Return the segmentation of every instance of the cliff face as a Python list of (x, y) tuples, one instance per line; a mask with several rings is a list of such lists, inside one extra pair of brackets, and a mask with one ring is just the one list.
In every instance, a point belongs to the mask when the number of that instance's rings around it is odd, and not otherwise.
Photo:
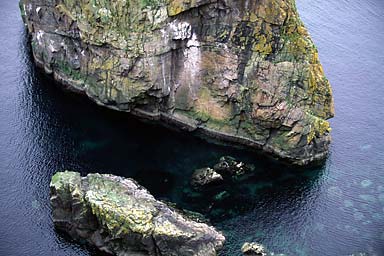
[(318, 52), (299, 17), (293, 0), (137, 0), (21, 0), (20, 7), (25, 22), (32, 37), (32, 47), (36, 63), (70, 89), (83, 92), (99, 104), (202, 134), (227, 143), (262, 149), (296, 164), (305, 164), (325, 157), (330, 141), (330, 126), (326, 120), (334, 115), (331, 87), (323, 72), (318, 56)]

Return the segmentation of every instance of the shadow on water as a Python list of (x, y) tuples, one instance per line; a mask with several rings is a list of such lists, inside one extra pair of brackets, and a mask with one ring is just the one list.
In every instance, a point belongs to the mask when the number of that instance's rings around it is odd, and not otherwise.
[[(321, 190), (322, 168), (305, 169), (299, 171), (273, 161), (264, 159), (262, 155), (211, 144), (188, 134), (171, 131), (163, 127), (139, 121), (128, 114), (114, 111), (98, 106), (85, 97), (64, 91), (49, 77), (36, 68), (33, 62), (29, 45), (26, 39), (22, 41), (21, 52), (23, 60), (22, 88), (19, 121), (24, 124), (23, 131), (25, 135), (23, 144), (27, 146), (25, 161), (34, 161), (26, 163), (27, 169), (31, 171), (30, 182), (35, 183), (34, 179), (39, 179), (40, 185), (34, 193), (39, 193), (45, 207), (44, 216), (49, 216), (48, 187), (50, 178), (56, 170), (76, 170), (85, 175), (90, 172), (110, 173), (135, 179), (158, 198), (171, 201), (186, 209), (202, 212), (216, 225), (223, 230), (228, 238), (223, 255), (235, 255), (239, 253), (241, 244), (248, 239), (259, 241), (277, 231), (265, 225), (273, 225), (287, 215), (302, 213), (298, 208), (313, 209), (312, 204), (316, 204), (316, 190)], [(222, 155), (230, 155), (248, 163), (254, 164), (256, 168), (253, 176), (247, 180), (232, 184), (208, 195), (195, 193), (189, 185), (189, 178), (195, 169), (215, 164)], [(242, 215), (246, 219), (248, 215), (252, 215), (252, 225), (258, 225), (257, 229), (264, 232), (255, 234), (254, 229), (234, 228), (232, 221), (239, 227), (248, 221), (239, 221)], [(52, 226), (50, 222), (45, 228), (50, 228), (52, 233)], [(238, 236), (240, 232), (247, 233), (248, 229), (249, 233)]]

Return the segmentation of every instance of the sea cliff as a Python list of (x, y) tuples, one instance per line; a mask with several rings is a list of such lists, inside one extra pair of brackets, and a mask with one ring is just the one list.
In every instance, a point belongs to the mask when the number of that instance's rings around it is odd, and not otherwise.
[(263, 150), (274, 156), (295, 164), (303, 165), (325, 158), (331, 141), (329, 120), (334, 114), (334, 108), (331, 87), (320, 64), (317, 50), (298, 14), (294, 0), (229, 1), (225, 0), (21, 0), (20, 7), (23, 18), (30, 35), (35, 62), (65, 87), (85, 94), (100, 105), (126, 112), (169, 126), (176, 127), (223, 143)]

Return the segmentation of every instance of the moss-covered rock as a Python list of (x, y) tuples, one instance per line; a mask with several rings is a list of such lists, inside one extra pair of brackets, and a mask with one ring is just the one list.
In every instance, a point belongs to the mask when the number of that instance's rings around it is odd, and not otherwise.
[(76, 240), (85, 241), (108, 253), (118, 255), (208, 256), (214, 256), (223, 245), (225, 240), (224, 236), (213, 228), (203, 223), (195, 222), (169, 206), (157, 200), (144, 188), (139, 185), (133, 180), (106, 174), (89, 174), (82, 178), (78, 172), (57, 172), (53, 177), (50, 185), (51, 191), (51, 202), (53, 209), (53, 220), (56, 227), (67, 233)]
[(55, 78), (76, 91), (82, 91), (99, 104), (115, 109), (125, 111), (165, 123), (173, 123), (190, 131), (195, 130), (223, 142), (260, 149), (296, 164), (304, 164), (324, 158), (327, 153), (330, 140), (328, 119), (334, 115), (334, 109), (331, 88), (319, 61), (318, 52), (299, 16), (293, 0), (228, 1), (192, 0), (21, 0), (20, 5), (22, 16), (32, 37), (33, 52), (37, 64), (43, 67), (47, 73), (53, 73)]

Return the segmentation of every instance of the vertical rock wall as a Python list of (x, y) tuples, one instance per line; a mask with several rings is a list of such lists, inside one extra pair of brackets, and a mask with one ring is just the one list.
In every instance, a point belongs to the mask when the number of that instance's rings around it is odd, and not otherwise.
[(334, 114), (331, 88), (320, 63), (317, 50), (299, 17), (293, 0), (215, 0), (21, 0), (20, 7), (24, 20), (32, 38), (32, 47), (36, 63), (70, 89), (82, 92), (101, 105), (180, 127), (227, 143), (261, 149), (295, 164), (305, 164), (325, 157), (330, 143), (330, 127), (328, 121)]

